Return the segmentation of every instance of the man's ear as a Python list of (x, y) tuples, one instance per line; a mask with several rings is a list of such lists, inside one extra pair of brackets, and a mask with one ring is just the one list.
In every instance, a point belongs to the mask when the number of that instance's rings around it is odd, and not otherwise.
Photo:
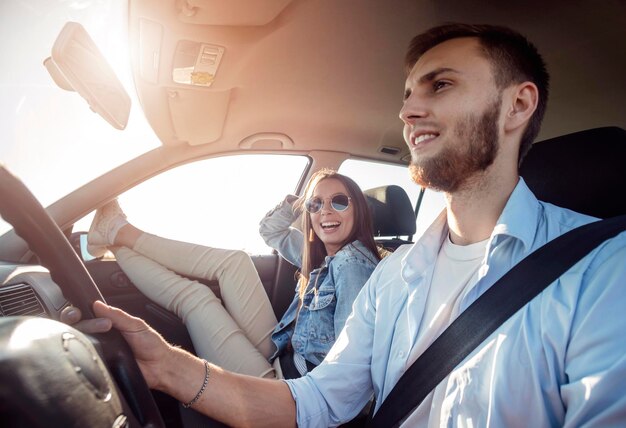
[(509, 106), (505, 120), (505, 131), (510, 132), (515, 130), (521, 127), (525, 127), (535, 111), (538, 103), (538, 90), (535, 84), (531, 82), (523, 82), (523, 83), (516, 85), (512, 88), (511, 96)]

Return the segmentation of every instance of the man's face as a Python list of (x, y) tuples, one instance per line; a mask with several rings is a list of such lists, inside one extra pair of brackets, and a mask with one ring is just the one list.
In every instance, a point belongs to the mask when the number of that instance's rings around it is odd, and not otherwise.
[(406, 81), (404, 104), (399, 116), (404, 121), (404, 137), (410, 149), (412, 158), (410, 170), (413, 179), (417, 184), (437, 190), (452, 193), (462, 188), (468, 179), (485, 170), (492, 164), (498, 152), (499, 140), (498, 124), (500, 115), (501, 97), (493, 79), (490, 63), (481, 53), (479, 42), (472, 38), (461, 38), (447, 41), (430, 49), (416, 63)]

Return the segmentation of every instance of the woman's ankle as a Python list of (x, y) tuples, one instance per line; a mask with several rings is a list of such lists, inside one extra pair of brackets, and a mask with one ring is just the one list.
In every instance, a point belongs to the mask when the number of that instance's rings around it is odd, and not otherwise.
[(123, 246), (132, 249), (135, 245), (138, 239), (143, 233), (142, 231), (131, 224), (127, 223), (119, 229), (116, 235), (114, 240), (114, 244), (118, 246)]

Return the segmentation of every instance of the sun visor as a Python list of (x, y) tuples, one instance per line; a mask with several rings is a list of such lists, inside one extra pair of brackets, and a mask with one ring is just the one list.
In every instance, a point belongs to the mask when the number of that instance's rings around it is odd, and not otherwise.
[(275, 19), (292, 0), (184, 0), (179, 2), (180, 6), (179, 18), (182, 22), (195, 24), (208, 25), (235, 26), (263, 26)]
[(206, 91), (176, 88), (169, 88), (167, 91), (169, 108), (173, 126), (176, 136), (176, 140), (186, 142), (191, 145), (199, 145), (213, 142), (221, 137), (224, 124), (230, 102), (231, 90), (219, 91)]

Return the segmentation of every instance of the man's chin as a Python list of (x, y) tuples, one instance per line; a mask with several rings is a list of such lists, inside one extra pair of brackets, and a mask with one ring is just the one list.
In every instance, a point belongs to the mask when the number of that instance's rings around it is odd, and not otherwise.
[(463, 180), (461, 178), (454, 174), (450, 176), (445, 176), (439, 171), (435, 171), (414, 163), (412, 162), (409, 166), (409, 172), (412, 180), (418, 185), (427, 189), (438, 192), (452, 193), (457, 190), (458, 190)]
[(432, 183), (430, 183), (426, 176), (424, 168), (418, 165), (413, 162), (409, 166), (409, 170), (410, 176), (413, 182), (422, 187), (428, 188), (432, 188)]

